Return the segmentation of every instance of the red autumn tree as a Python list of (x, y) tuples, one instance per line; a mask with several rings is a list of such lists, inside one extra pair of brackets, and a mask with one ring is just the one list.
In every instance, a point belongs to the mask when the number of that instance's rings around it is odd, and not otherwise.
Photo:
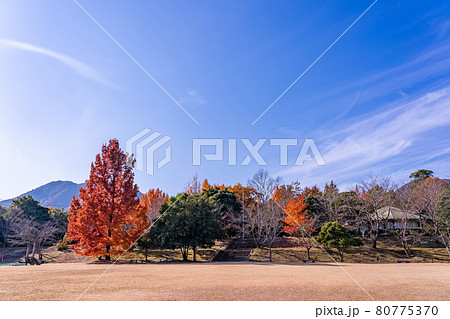
[(80, 188), (79, 199), (74, 196), (70, 208), (68, 231), (68, 238), (77, 242), (72, 246), (77, 254), (95, 257), (105, 257), (106, 260), (110, 260), (110, 256), (119, 254), (126, 250), (145, 230), (148, 226), (148, 221), (145, 210), (141, 209), (139, 202), (137, 185), (134, 184), (134, 176), (133, 171), (134, 161), (129, 159), (126, 153), (121, 150), (117, 139), (111, 139), (108, 145), (103, 145), (101, 153), (96, 156), (95, 162), (91, 164), (91, 170), (89, 179), (84, 187)]
[(156, 189), (151, 189), (146, 193), (142, 195), (140, 202), (141, 208), (146, 212), (149, 222), (153, 221), (159, 216), (161, 207), (164, 203), (168, 202), (168, 195), (158, 188)]
[(283, 208), (287, 215), (284, 220), (286, 225), (283, 226), (283, 230), (293, 236), (297, 237), (299, 242), (302, 241), (307, 250), (307, 259), (310, 260), (310, 250), (313, 245), (313, 241), (311, 237), (311, 233), (313, 232), (313, 220), (307, 215), (306, 210), (308, 205), (304, 201), (304, 197), (300, 195), (295, 195), (297, 196), (292, 197), (288, 202)]

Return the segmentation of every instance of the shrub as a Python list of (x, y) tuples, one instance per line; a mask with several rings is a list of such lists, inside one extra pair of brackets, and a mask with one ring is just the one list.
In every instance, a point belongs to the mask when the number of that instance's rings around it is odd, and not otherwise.
[(68, 239), (67, 235), (64, 235), (63, 237), (56, 245), (58, 251), (63, 251), (69, 249), (71, 245), (72, 245), (76, 242)]

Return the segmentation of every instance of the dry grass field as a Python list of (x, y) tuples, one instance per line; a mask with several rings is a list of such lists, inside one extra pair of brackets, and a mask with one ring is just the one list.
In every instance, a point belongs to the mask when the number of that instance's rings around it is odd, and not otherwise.
[[(166, 264), (115, 264), (80, 300), (369, 300), (368, 296), (337, 265), (329, 264), (209, 263), (170, 263)], [(450, 264), (342, 264), (346, 271), (377, 300), (447, 300), (450, 295)], [(0, 266), (0, 300), (75, 300), (109, 265), (99, 264), (71, 263), (73, 264), (46, 264), (39, 266)]]

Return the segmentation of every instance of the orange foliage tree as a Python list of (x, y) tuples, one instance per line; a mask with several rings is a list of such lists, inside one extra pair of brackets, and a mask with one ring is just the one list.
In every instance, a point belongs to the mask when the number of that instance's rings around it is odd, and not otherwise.
[(203, 182), (201, 189), (202, 192), (211, 188), (212, 187), (209, 183), (207, 179), (206, 178)]
[(245, 207), (247, 207), (253, 205), (255, 201), (254, 199), (255, 195), (255, 191), (252, 187), (248, 186), (244, 186), (239, 183), (236, 184), (231, 186), (226, 187), (224, 186), (219, 186), (218, 185), (219, 189), (225, 188), (230, 191), (234, 193), (239, 202)]
[(302, 193), (302, 194), (305, 198), (309, 196), (309, 195), (314, 196), (320, 196), (321, 194), (321, 192), (319, 188), (315, 185), (314, 186), (310, 188), (311, 187), (305, 187)]
[(283, 208), (287, 215), (284, 220), (285, 225), (283, 226), (283, 230), (289, 234), (298, 238), (299, 244), (301, 239), (302, 240), (307, 250), (307, 259), (310, 260), (310, 250), (313, 245), (313, 241), (310, 234), (314, 231), (312, 227), (313, 227), (313, 220), (307, 215), (306, 210), (308, 205), (304, 201), (304, 197), (300, 195), (295, 195), (297, 196), (292, 197)]
[(154, 189), (151, 189), (146, 193), (142, 195), (140, 202), (142, 209), (146, 212), (148, 219), (150, 223), (156, 219), (159, 215), (161, 206), (168, 201), (168, 195), (158, 188)]
[(302, 188), (300, 186), (300, 182), (296, 181), (289, 184), (281, 185), (277, 186), (274, 192), (273, 196), (273, 200), (275, 200), (279, 205), (284, 206), (289, 202), (289, 200), (297, 196), (300, 196), (302, 192)]
[(73, 198), (70, 208), (70, 215), (67, 235), (70, 240), (76, 241), (73, 247), (77, 254), (100, 258), (104, 256), (106, 260), (110, 260), (110, 255), (119, 254), (129, 247), (148, 227), (148, 221), (145, 210), (140, 208), (138, 195), (138, 187), (134, 183), (134, 177), (133, 170), (134, 164), (120, 148), (117, 139), (111, 139), (108, 145), (103, 145), (101, 153), (96, 156), (95, 162), (91, 164), (91, 170), (89, 179), (84, 187), (80, 188), (79, 198)]
[(209, 181), (206, 179), (205, 178), (201, 187), (201, 191), (199, 192), (202, 192), (212, 188), (216, 188), (220, 190), (225, 190), (229, 188), (229, 187), (226, 186), (222, 184), (223, 185), (213, 184), (209, 184)]

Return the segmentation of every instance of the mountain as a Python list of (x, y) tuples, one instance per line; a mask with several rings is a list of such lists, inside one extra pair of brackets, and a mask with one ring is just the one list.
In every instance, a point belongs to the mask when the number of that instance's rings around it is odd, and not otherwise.
[[(79, 184), (69, 181), (53, 181), (18, 196), (16, 198), (18, 197), (30, 195), (36, 200), (40, 202), (40, 205), (47, 207), (51, 206), (55, 208), (61, 208), (68, 209), (70, 205), (73, 196), (78, 196), (79, 189), (85, 185), (84, 183)], [(9, 199), (0, 202), (0, 205), (6, 207), (11, 205), (13, 199)]]
[[(411, 181), (403, 185), (399, 188), (398, 187), (398, 191), (408, 190), (410, 188), (414, 186), (414, 181)], [(448, 184), (450, 185), (450, 179), (441, 179), (444, 181)]]
[[(78, 197), (80, 188), (85, 186), (85, 183), (77, 184), (71, 181), (53, 181), (37, 188), (20, 195), (15, 198), (23, 196), (31, 195), (35, 200), (39, 201), (41, 206), (47, 207), (51, 206), (55, 208), (60, 208), (69, 209), (73, 196)], [(0, 205), (4, 207), (10, 206), (14, 198), (1, 201), (0, 200)], [(140, 199), (142, 195), (141, 192), (137, 192)]]

